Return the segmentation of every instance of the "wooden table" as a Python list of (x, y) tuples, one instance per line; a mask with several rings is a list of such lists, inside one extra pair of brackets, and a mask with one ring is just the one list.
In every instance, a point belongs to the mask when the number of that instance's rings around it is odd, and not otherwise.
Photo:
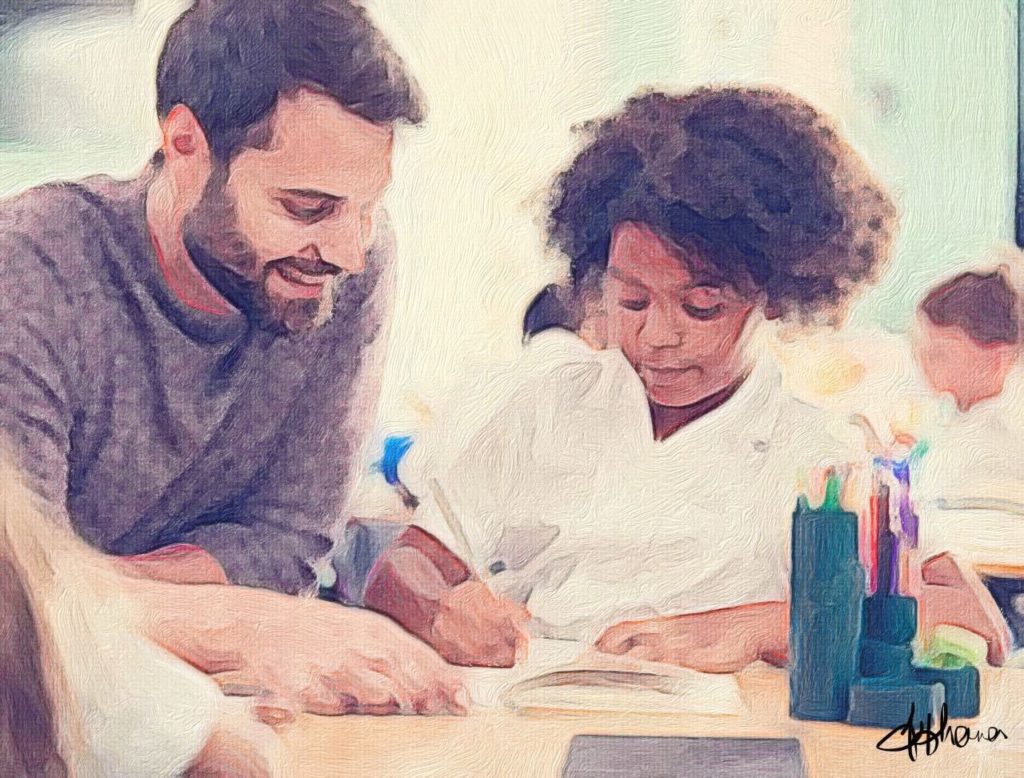
[(283, 735), (296, 774), (306, 778), (348, 776), (517, 776), (531, 778), (561, 775), (571, 738), (578, 734), (795, 737), (801, 741), (808, 775), (882, 778), (886, 776), (1024, 776), (1024, 670), (988, 670), (983, 673), (983, 703), (980, 717), (966, 724), (987, 733), (990, 724), (1002, 728), (1010, 738), (997, 743), (971, 742), (961, 750), (946, 742), (930, 757), (922, 753), (913, 764), (905, 753), (881, 752), (874, 747), (885, 731), (835, 724), (800, 722), (789, 719), (787, 677), (783, 671), (758, 665), (738, 675), (748, 713), (740, 718), (690, 715), (525, 714), (496, 710), (478, 711), (464, 718), (379, 717), (303, 717)]

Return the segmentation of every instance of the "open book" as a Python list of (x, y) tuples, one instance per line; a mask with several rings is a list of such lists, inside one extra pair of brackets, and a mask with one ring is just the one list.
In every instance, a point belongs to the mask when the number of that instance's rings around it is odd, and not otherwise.
[(465, 674), (468, 689), (477, 707), (505, 707), (523, 711), (582, 711), (628, 713), (682, 713), (716, 715), (739, 715), (746, 711), (733, 675), (703, 673), (675, 666), (642, 661), (627, 657), (599, 653), (591, 647), (574, 641), (536, 639), (531, 643), (529, 658), (511, 670), (470, 669)]

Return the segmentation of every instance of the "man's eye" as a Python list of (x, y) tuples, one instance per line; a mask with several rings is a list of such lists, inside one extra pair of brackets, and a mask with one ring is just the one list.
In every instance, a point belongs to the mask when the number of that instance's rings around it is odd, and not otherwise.
[(285, 200), (280, 201), (285, 210), (294, 218), (302, 221), (311, 223), (319, 221), (331, 215), (336, 207), (334, 201), (322, 201), (313, 205), (301, 205), (293, 201)]
[(721, 312), (723, 308), (722, 304), (715, 305), (710, 307), (700, 307), (689, 304), (684, 304), (684, 309), (689, 316), (696, 319), (705, 321), (716, 318)]
[(632, 311), (640, 311), (646, 309), (650, 303), (646, 300), (640, 299), (631, 299), (627, 300), (619, 300), (619, 306)]

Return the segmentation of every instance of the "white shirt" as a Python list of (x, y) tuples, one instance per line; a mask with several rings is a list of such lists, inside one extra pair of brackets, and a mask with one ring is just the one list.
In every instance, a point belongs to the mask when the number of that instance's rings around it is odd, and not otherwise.
[(953, 397), (936, 395), (915, 360), (908, 337), (876, 333), (841, 336), (828, 335), (792, 346), (785, 383), (799, 396), (828, 412), (833, 433), (840, 434), (854, 412), (868, 417), (885, 445), (891, 444), (894, 431), (909, 433), (929, 444), (929, 450), (912, 472), (911, 495), (921, 521), (920, 544), (923, 556), (947, 551), (970, 563), (1024, 566), (1024, 367), (1018, 365), (1009, 376), (1000, 395), (981, 402), (965, 412), (958, 411)]
[(953, 403), (947, 401), (927, 436), (930, 447), (920, 466), (913, 492), (922, 527), (921, 537), (922, 549), (926, 554), (949, 550), (971, 563), (1024, 566), (1024, 370), (1019, 365), (1009, 376), (1000, 395), (980, 402), (965, 412), (958, 411)]
[[(481, 570), (504, 567), (490, 582), (498, 592), (526, 601), (546, 635), (592, 639), (605, 627), (620, 620), (701, 611), (787, 597), (790, 524), (801, 474), (825, 462), (834, 463), (838, 445), (825, 435), (817, 413), (786, 395), (774, 365), (763, 360), (728, 401), (660, 442), (655, 440), (644, 386), (619, 350), (594, 351), (569, 332), (551, 330), (533, 340), (515, 373), (502, 376), (504, 402), (486, 416), (466, 407), (447, 432), (413, 449), (401, 475), (415, 494), (430, 495), (428, 480), (432, 472), (465, 531), (474, 563)], [(428, 499), (416, 519), (451, 544), (453, 537)]]

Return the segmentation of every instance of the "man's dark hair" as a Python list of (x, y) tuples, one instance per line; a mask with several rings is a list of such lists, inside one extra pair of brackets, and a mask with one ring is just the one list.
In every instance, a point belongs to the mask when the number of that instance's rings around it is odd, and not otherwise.
[(864, 282), (874, 280), (888, 257), (896, 213), (888, 196), (872, 180), (862, 162), (814, 107), (778, 89), (705, 88), (680, 96), (654, 92), (631, 99), (618, 114), (587, 126), (589, 142), (555, 183), (549, 226), (551, 243), (569, 258), (572, 286), (577, 293), (606, 271), (613, 227), (624, 221), (643, 222), (671, 243), (695, 249), (730, 284), (759, 294), (772, 315), (831, 320), (838, 318), (851, 294)]
[(203, 128), (215, 156), (225, 161), (250, 140), (249, 133), (269, 116), (280, 96), (304, 87), (324, 93), (354, 113), (376, 124), (415, 123), (422, 121), (423, 109), (416, 87), (400, 60), (362, 8), (347, 0), (200, 0), (173, 24), (160, 57), (157, 76), (157, 108), (162, 119), (177, 103), (189, 106)]
[(1017, 344), (1020, 340), (1020, 307), (1018, 295), (1003, 273), (997, 271), (988, 273), (965, 272), (941, 284), (930, 292), (921, 303), (920, 308), (933, 324), (940, 327), (957, 327), (978, 345), (1003, 344)]

